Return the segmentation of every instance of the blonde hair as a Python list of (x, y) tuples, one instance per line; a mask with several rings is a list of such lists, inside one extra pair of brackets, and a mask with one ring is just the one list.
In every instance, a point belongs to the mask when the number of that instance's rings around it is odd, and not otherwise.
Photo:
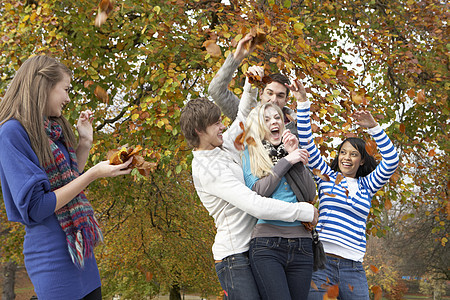
[[(251, 111), (246, 121), (245, 126), (246, 137), (245, 140), (254, 140), (254, 142), (246, 142), (248, 149), (250, 161), (250, 168), (253, 175), (259, 178), (272, 174), (273, 163), (267, 151), (262, 144), (262, 140), (264, 140), (266, 133), (270, 131), (266, 124), (264, 112), (267, 108), (271, 107), (275, 109), (283, 119), (283, 114), (281, 110), (277, 105), (270, 103), (266, 103), (264, 104), (260, 104)], [(280, 133), (281, 133), (285, 130), (284, 123)]]
[[(70, 70), (64, 65), (53, 58), (42, 55), (32, 57), (26, 60), (21, 66), (12, 80), (3, 98), (0, 102), (0, 125), (11, 119), (15, 119), (19, 121), (27, 133), (31, 142), (31, 146), (38, 158), (41, 165), (42, 166), (55, 160), (51, 151), (47, 135), (44, 128), (44, 119), (48, 101), (49, 93), (54, 86), (63, 79), (64, 74), (72, 76)], [(63, 116), (51, 118), (61, 125), (67, 146), (76, 148), (76, 139), (71, 125)]]

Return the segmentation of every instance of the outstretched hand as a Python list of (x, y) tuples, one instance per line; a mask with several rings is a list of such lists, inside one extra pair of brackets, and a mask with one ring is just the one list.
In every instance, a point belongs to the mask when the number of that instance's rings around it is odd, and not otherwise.
[(291, 85), (289, 85), (285, 84), (285, 85), (293, 94), (296, 100), (300, 102), (306, 102), (307, 100), (306, 91), (301, 81), (297, 79), (295, 79)]
[(370, 112), (365, 110), (361, 110), (353, 113), (353, 117), (356, 119), (356, 123), (362, 127), (367, 128), (372, 128), (378, 125), (378, 124), (375, 120)]
[(94, 172), (95, 172), (96, 178), (112, 177), (116, 177), (116, 176), (129, 174), (132, 170), (129, 166), (134, 158), (130, 158), (124, 163), (117, 165), (112, 165), (108, 160), (100, 162), (87, 171)]
[(250, 46), (254, 36), (250, 33), (249, 33), (243, 37), (238, 43), (236, 50), (234, 53), (234, 58), (237, 60), (242, 60), (246, 57), (252, 52), (253, 52), (256, 47), (256, 44), (250, 47), (249, 45), (247, 48), (247, 42)]

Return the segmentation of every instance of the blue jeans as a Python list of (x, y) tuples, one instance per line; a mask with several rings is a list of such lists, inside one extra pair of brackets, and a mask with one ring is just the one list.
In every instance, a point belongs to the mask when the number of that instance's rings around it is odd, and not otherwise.
[(337, 299), (344, 300), (354, 300), (352, 299), (364, 300), (369, 299), (369, 293), (367, 280), (365, 272), (361, 262), (359, 262), (327, 255), (327, 260), (325, 269), (314, 272), (312, 278), (311, 288), (309, 293), (308, 300), (322, 300), (324, 295), (330, 286), (338, 285), (339, 289), (339, 295)]
[(259, 300), (260, 298), (257, 286), (249, 263), (248, 252), (232, 255), (225, 258), (222, 261), (215, 264), (216, 272), (225, 294), (223, 299), (232, 300), (241, 300), (245, 299), (254, 300)]
[(291, 238), (272, 237), (268, 238), (255, 238), (250, 241), (250, 262), (259, 290), (262, 299), (273, 300), (302, 300), (307, 298), (310, 286), (313, 267), (312, 238)]

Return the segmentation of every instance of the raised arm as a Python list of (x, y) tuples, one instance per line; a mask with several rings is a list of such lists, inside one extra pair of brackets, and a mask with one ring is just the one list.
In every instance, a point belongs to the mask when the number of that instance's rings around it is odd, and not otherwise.
[(219, 107), (224, 115), (228, 117), (232, 120), (236, 118), (238, 111), (239, 103), (239, 99), (233, 92), (228, 89), (228, 87), (232, 79), (233, 75), (241, 63), (243, 59), (253, 51), (255, 47), (252, 47), (247, 50), (246, 46), (253, 39), (252, 35), (248, 34), (240, 40), (235, 52), (229, 55), (211, 82), (208, 88), (208, 93)]
[[(287, 87), (292, 91), (294, 96), (297, 100), (297, 127), (299, 140), (301, 146), (307, 150), (310, 156), (307, 165), (311, 170), (315, 169), (319, 169), (322, 174), (331, 174), (333, 171), (323, 159), (319, 151), (315, 145), (312, 135), (311, 125), (310, 120), (310, 101), (307, 100), (306, 96), (306, 92), (304, 87), (302, 83), (298, 80), (294, 80), (293, 84)], [(314, 176), (316, 180), (320, 179), (316, 176)]]
[(363, 181), (370, 190), (373, 196), (389, 179), (394, 173), (399, 163), (399, 156), (393, 144), (387, 135), (374, 119), (369, 111), (362, 111), (358, 111), (353, 114), (357, 124), (367, 129), (368, 133), (373, 137), (380, 151), (383, 160), (377, 165), (376, 169), (367, 176), (362, 179)]

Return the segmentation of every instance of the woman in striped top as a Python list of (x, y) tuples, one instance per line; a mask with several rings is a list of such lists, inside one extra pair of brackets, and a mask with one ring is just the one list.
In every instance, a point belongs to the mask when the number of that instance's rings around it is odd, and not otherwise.
[(364, 140), (357, 138), (351, 138), (344, 140), (338, 148), (338, 154), (329, 167), (314, 144), (310, 121), (310, 103), (306, 98), (306, 92), (301, 82), (297, 80), (289, 87), (297, 100), (297, 120), (299, 140), (302, 147), (306, 149), (309, 153), (308, 167), (312, 170), (318, 187), (319, 197), (319, 218), (317, 229), (327, 255), (327, 261), (326, 268), (313, 273), (311, 287), (308, 299), (322, 299), (328, 287), (337, 285), (339, 289), (339, 299), (369, 299), (368, 284), (362, 263), (366, 248), (366, 224), (371, 205), (371, 199), (382, 186), (386, 184), (397, 168), (399, 161), (398, 155), (392, 143), (386, 134), (368, 111), (356, 111), (353, 116), (357, 124), (367, 129), (368, 133), (372, 135), (381, 153), (382, 161), (377, 165), (375, 159), (366, 152)]

